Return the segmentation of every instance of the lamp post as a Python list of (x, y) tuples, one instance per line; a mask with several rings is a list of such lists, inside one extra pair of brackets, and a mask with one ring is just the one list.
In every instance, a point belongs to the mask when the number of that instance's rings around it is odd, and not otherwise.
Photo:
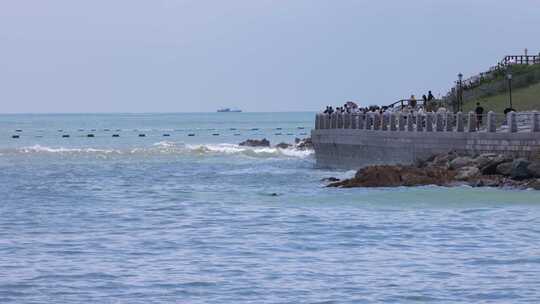
[(463, 96), (463, 92), (462, 81), (463, 75), (464, 74), (460, 73), (458, 75), (458, 112), (461, 111), (462, 111)]
[(512, 75), (513, 74), (509, 73), (507, 75), (508, 82), (509, 94), (509, 101), (510, 109), (513, 109), (512, 100)]

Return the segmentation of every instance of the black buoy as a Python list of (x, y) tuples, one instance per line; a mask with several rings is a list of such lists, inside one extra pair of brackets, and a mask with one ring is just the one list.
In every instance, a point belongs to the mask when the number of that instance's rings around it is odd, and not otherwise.
[(18, 135), (13, 135), (12, 137), (13, 139), (17, 139), (21, 137)]
[(300, 133), (300, 135), (307, 135), (307, 133)]
[(95, 129), (91, 129), (92, 132), (95, 132), (97, 130)]
[(146, 135), (141, 133), (141, 134), (138, 135), (138, 137), (146, 137)]
[(236, 128), (230, 128), (229, 130), (234, 131), (232, 130), (236, 130)]
[(170, 137), (170, 134), (163, 134), (163, 137)]
[(255, 131), (260, 130), (257, 128), (253, 128), (250, 130)]
[(195, 136), (195, 134), (191, 133), (189, 134), (187, 135), (189, 136)]
[(59, 129), (58, 132), (63, 132), (63, 130), (61, 129)]
[(221, 134), (217, 133), (215, 133), (211, 135), (215, 136), (219, 136)]
[(62, 138), (68, 138), (71, 136), (68, 134), (64, 134), (63, 133)]
[(234, 136), (240, 136), (242, 134), (236, 133), (235, 132)]
[(87, 137), (91, 138), (95, 137), (94, 134), (87, 134)]
[(287, 135), (291, 136), (295, 134), (292, 133), (287, 133)]
[(110, 131), (110, 129), (105, 129), (102, 131), (106, 132)]
[(117, 129), (114, 131), (119, 132), (121, 131), (121, 129)]
[(276, 128), (276, 130), (283, 130), (281, 129), (283, 128), (280, 127)]
[(120, 137), (120, 135), (118, 134), (113, 134), (112, 137)]
[(304, 127), (296, 127), (299, 129), (304, 129)]
[(275, 133), (275, 135), (282, 135), (282, 133)]
[(14, 131), (16, 132), (22, 132), (22, 130), (21, 129), (17, 129), (17, 130)]

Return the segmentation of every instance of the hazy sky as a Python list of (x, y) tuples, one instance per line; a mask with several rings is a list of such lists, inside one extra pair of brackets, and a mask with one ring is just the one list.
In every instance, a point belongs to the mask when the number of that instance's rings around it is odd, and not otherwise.
[(431, 89), (437, 94), (446, 92), (460, 71), (467, 75), (486, 69), (509, 53), (522, 53), (525, 47), (537, 54), (540, 50), (540, 0), (497, 1), (493, 0), (369, 0), (218, 0), (214, 1), (196, 0), (0, 0), (0, 112), (154, 112), (213, 111), (222, 106), (238, 107), (248, 111), (316, 110), (326, 105), (356, 100), (363, 104), (383, 104)]

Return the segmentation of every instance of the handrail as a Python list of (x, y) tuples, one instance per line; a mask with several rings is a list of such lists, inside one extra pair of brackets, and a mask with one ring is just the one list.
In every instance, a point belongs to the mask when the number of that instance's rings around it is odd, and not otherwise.
[(485, 115), (478, 115), (473, 112), (465, 113), (459, 112), (455, 114), (449, 112), (429, 113), (413, 112), (405, 113), (401, 112), (385, 113), (381, 114), (377, 112), (359, 113), (349, 113), (317, 114), (315, 121), (315, 129), (354, 129), (384, 131), (434, 132), (479, 132), (500, 133), (533, 132), (540, 135), (540, 112), (534, 111), (532, 112), (511, 112), (505, 115), (490, 112)]
[(540, 55), (506, 55), (501, 62), (501, 64), (505, 65), (505, 66), (513, 64), (526, 64), (524, 65), (540, 64)]

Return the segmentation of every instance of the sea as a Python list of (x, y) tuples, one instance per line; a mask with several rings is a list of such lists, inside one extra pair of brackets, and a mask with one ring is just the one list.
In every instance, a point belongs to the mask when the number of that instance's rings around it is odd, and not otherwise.
[(239, 146), (240, 141), (266, 138), (275, 144), (309, 136), (314, 123), (314, 113), (298, 113), (82, 114), (26, 114), (0, 115), (0, 303), (540, 303), (540, 191), (460, 187), (365, 188), (347, 189), (326, 188), (325, 177), (352, 177), (355, 172), (317, 168), (313, 151), (269, 147), (255, 148)]

